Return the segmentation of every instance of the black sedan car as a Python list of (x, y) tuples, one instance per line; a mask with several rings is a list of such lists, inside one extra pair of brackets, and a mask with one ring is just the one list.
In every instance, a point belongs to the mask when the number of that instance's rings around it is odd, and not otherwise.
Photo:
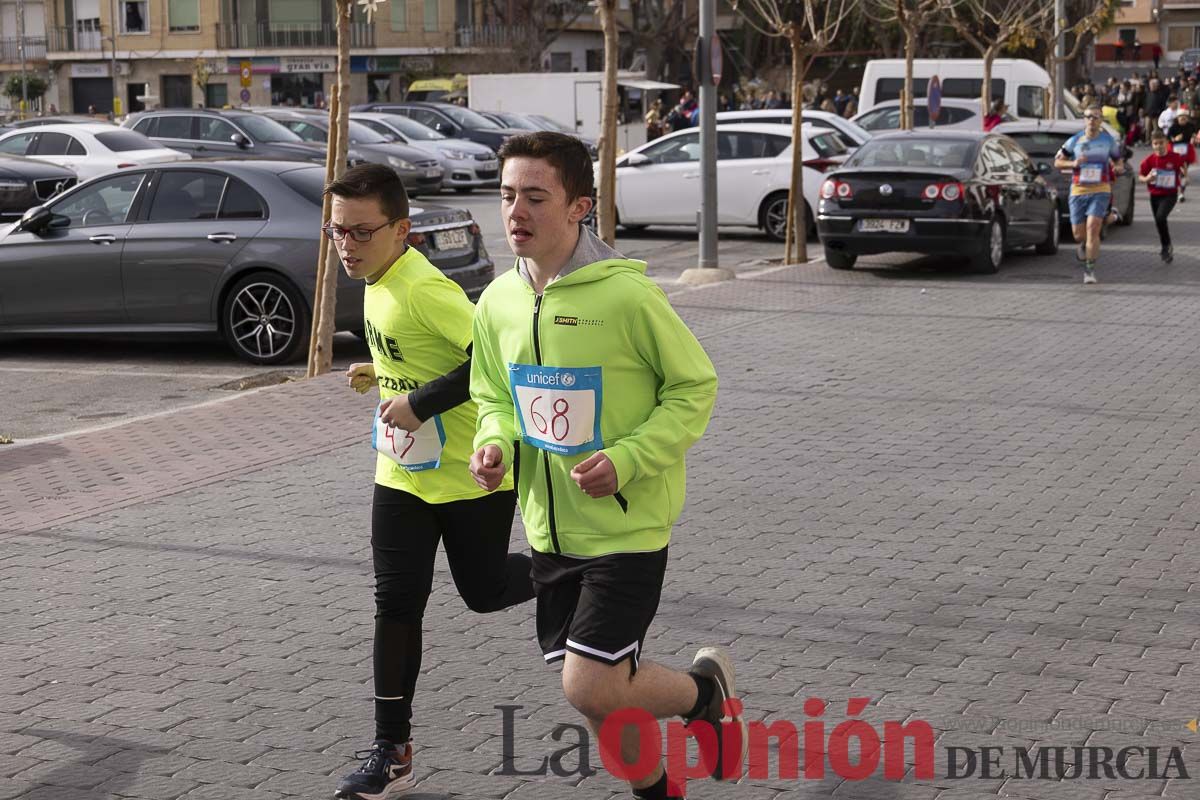
[(18, 156), (0, 154), (0, 220), (12, 220), (20, 217), (27, 209), (49, 200), (77, 183), (77, 175), (68, 168)]
[[(285, 363), (301, 353), (309, 335), (320, 235), (324, 168), (292, 161), (184, 161), (123, 171), (85, 182), (45, 205), (31, 208), (20, 221), (0, 229), (0, 337), (130, 335), (165, 337), (223, 336), (237, 356), (257, 364)], [(412, 205), (413, 228), (408, 240), (475, 300), (495, 273), (472, 215), (463, 209)], [(336, 329), (359, 332), (363, 326), (363, 283), (351, 280), (339, 267)]]
[(924, 132), (906, 131), (879, 135), (866, 143), (824, 181), (821, 187), (817, 225), (828, 265), (835, 269), (851, 269), (859, 255), (899, 252), (969, 254), (974, 268), (988, 272), (998, 271), (1006, 249), (1033, 245), (1041, 254), (1057, 253), (1060, 230), (1057, 213), (1057, 192), (1043, 177), (1048, 170), (1036, 168), (1027, 155), (1008, 137), (974, 131)]
[(509, 138), (523, 131), (501, 126), (476, 111), (449, 103), (429, 102), (405, 102), (401, 103), (375, 103), (353, 106), (352, 111), (395, 113), (408, 117), (448, 137), (465, 139), (485, 145), (495, 151)]
[[(1067, 140), (1082, 129), (1082, 120), (1035, 120), (1031, 119), (999, 124), (992, 132), (1008, 135), (1027, 153), (1036, 165), (1046, 164), (1050, 171), (1046, 173), (1047, 181), (1057, 188), (1060, 220), (1065, 230), (1069, 230), (1069, 213), (1068, 202), (1072, 178), (1072, 170), (1060, 171), (1053, 167), (1055, 156)], [(1128, 163), (1134, 154), (1131, 149), (1125, 148), (1126, 169), (1116, 180), (1113, 189), (1112, 202), (1121, 215), (1119, 225), (1126, 226), (1132, 224), (1134, 218), (1136, 185), (1135, 166)], [(1119, 135), (1106, 125), (1106, 131), (1116, 139)]]

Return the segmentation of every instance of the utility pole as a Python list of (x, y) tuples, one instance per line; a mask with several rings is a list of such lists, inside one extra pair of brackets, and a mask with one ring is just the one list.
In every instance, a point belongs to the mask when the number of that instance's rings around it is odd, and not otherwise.
[(1065, 44), (1062, 26), (1065, 14), (1065, 0), (1054, 0), (1055, 6), (1054, 10), (1055, 60), (1055, 78), (1056, 96), (1052, 98), (1053, 115), (1055, 119), (1064, 119), (1063, 98), (1065, 83)]
[(25, 34), (24, 0), (18, 0), (17, 18), (18, 32), (18, 48), (21, 66), (21, 79), (22, 97), (19, 118), (25, 119), (28, 109), (28, 91), (26, 69)]
[(111, 23), (110, 27), (111, 39), (111, 64), (110, 68), (112, 85), (112, 116), (114, 120), (120, 114), (120, 102), (118, 94), (117, 77), (117, 63), (116, 56), (118, 21), (116, 0), (110, 0)]
[(700, 159), (701, 201), (697, 216), (699, 239), (699, 255), (697, 267), (686, 270), (680, 278), (681, 282), (694, 285), (711, 283), (736, 277), (733, 271), (718, 267), (717, 226), (717, 139), (716, 114), (717, 87), (714, 77), (719, 80), (719, 74), (714, 74), (714, 67), (719, 70), (720, 44), (715, 31), (715, 12), (716, 0), (699, 0), (699, 35), (694, 62), (697, 83), (700, 115)]

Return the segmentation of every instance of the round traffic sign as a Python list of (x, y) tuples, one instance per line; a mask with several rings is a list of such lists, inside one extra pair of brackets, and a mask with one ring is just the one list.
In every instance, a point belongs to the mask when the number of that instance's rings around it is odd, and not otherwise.
[(930, 78), (927, 91), (927, 102), (929, 117), (931, 122), (936, 122), (940, 114), (942, 95), (939, 77), (935, 75)]
[(243, 88), (240, 93), (240, 97), (242, 101), (248, 103), (251, 97), (251, 91), (247, 88)]

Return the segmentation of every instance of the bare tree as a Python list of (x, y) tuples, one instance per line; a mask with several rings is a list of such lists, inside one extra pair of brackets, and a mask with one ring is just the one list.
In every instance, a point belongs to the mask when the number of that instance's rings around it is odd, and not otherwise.
[(946, 0), (864, 0), (864, 10), (868, 18), (881, 25), (895, 25), (902, 31), (904, 42), (905, 70), (901, 109), (901, 129), (912, 130), (914, 121), (913, 63), (925, 32), (943, 17)]
[(1030, 41), (1048, 16), (1052, 16), (1053, 5), (1045, 0), (942, 0), (942, 7), (948, 15), (950, 24), (960, 36), (980, 53), (983, 60), (983, 77), (981, 89), (981, 117), (987, 114), (991, 104), (991, 79), (993, 62), (999, 53), (1018, 42)]
[(478, 44), (499, 49), (505, 52), (511, 60), (514, 71), (542, 71), (541, 56), (563, 33), (591, 8), (586, 0), (486, 0), (483, 16), (489, 21), (478, 33)]
[(619, 102), (617, 80), (619, 49), (616, 18), (617, 0), (594, 0), (604, 36), (604, 75), (602, 89), (602, 113), (600, 138), (598, 144), (598, 157), (600, 177), (597, 196), (597, 223), (600, 238), (611, 246), (615, 243), (615, 192), (616, 184), (615, 167), (617, 143), (617, 121)]
[(689, 3), (684, 0), (630, 0), (629, 23), (618, 17), (619, 31), (632, 49), (645, 51), (647, 78), (658, 80), (664, 77), (664, 68), (678, 64), (681, 58), (690, 57), (690, 48), (698, 32), (699, 6), (695, 3)]
[[(333, 93), (329, 114), (330, 128), (327, 145), (326, 174), (327, 183), (339, 178), (345, 172), (348, 153), (349, 95), (350, 73), (350, 22), (352, 10), (351, 0), (336, 0), (338, 56), (337, 69), (338, 80)], [(335, 316), (336, 286), (340, 265), (336, 250), (323, 235), (320, 244), (307, 370), (307, 378), (327, 373), (332, 367), (332, 340), (335, 330)], [(322, 224), (329, 219), (331, 200), (327, 194), (323, 199)], [(368, 16), (374, 16), (375, 3), (367, 2)]]
[[(792, 165), (785, 233), (785, 264), (806, 262), (808, 225), (802, 189), (803, 140), (801, 135), (803, 86), (805, 78), (814, 60), (825, 51), (837, 37), (843, 23), (857, 6), (860, 0), (733, 0), (733, 8), (740, 13), (750, 27), (767, 37), (786, 39), (789, 43), (792, 61), (791, 93), (792, 105)], [(797, 243), (796, 260), (792, 259), (792, 242)]]
[[(1058, 105), (1057, 100), (1064, 88), (1056, 84), (1056, 65), (1070, 63), (1077, 59), (1085, 47), (1098, 37), (1099, 33), (1111, 24), (1120, 6), (1120, 0), (1082, 0), (1082, 2), (1068, 3), (1066, 18), (1062, 20), (1062, 29), (1058, 34), (1064, 37), (1074, 37), (1073, 43), (1061, 58), (1056, 55), (1057, 40), (1053, 14), (1048, 16), (1038, 30), (1037, 42), (1045, 49), (1045, 67), (1050, 76), (1048, 117), (1056, 116)], [(1067, 24), (1072, 17), (1077, 20), (1072, 26)]]

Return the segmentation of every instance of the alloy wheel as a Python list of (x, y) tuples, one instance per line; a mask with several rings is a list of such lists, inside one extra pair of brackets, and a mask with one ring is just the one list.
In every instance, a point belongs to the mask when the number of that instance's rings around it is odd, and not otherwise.
[(297, 334), (296, 325), (296, 313), (291, 301), (278, 286), (267, 282), (255, 282), (242, 287), (230, 304), (230, 329), (233, 339), (241, 349), (250, 355), (261, 359), (273, 358), (285, 351)]

